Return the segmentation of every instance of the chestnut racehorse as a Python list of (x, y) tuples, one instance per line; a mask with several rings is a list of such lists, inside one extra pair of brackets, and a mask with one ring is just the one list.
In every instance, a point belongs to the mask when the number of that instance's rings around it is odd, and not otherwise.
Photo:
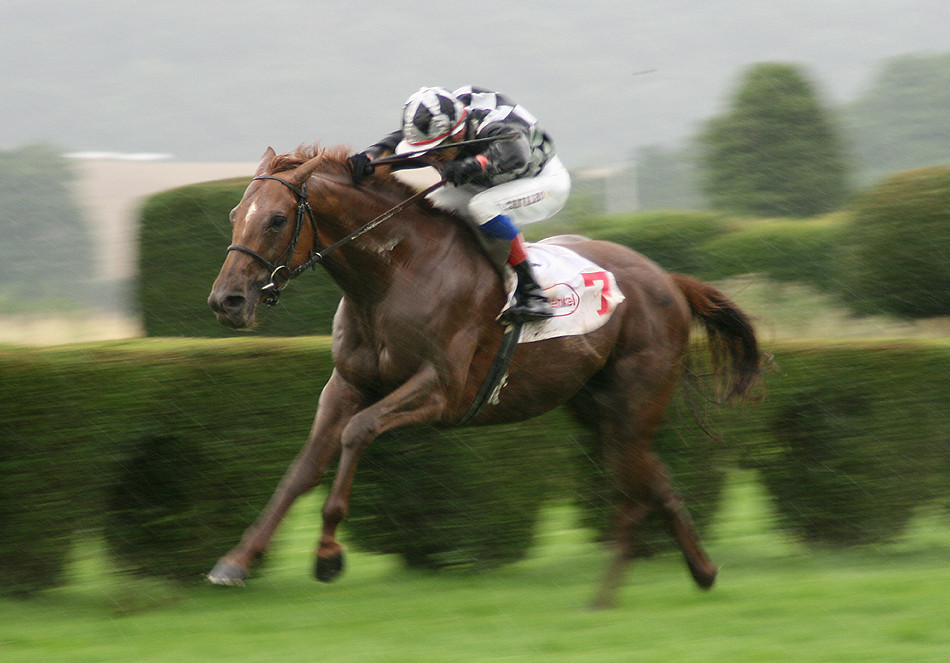
[[(275, 299), (288, 280), (318, 261), (344, 293), (333, 322), (333, 372), (321, 394), (309, 438), (257, 521), (247, 529), (239, 544), (220, 559), (208, 577), (216, 584), (242, 584), (295, 499), (317, 485), (327, 465), (339, 456), (337, 475), (322, 510), (323, 526), (316, 553), (316, 576), (328, 582), (343, 570), (343, 549), (335, 534), (346, 513), (359, 455), (378, 436), (389, 429), (422, 423), (452, 426), (465, 416), (490, 369), (505, 330), (496, 319), (506, 300), (497, 270), (479, 247), (474, 231), (460, 219), (432, 207), (383, 167), (357, 187), (349, 176), (344, 148), (320, 149), (315, 146), (280, 156), (267, 149), (243, 198), (231, 214), (232, 244), (208, 299), (220, 322), (235, 329), (253, 326), (260, 302)], [(497, 402), (485, 408), (471, 423), (485, 425), (528, 419), (562, 405), (599, 437), (619, 496), (615, 538), (616, 552), (594, 601), (597, 606), (611, 605), (634, 550), (637, 528), (652, 509), (661, 511), (697, 585), (711, 587), (718, 571), (706, 552), (663, 463), (651, 452), (651, 440), (681, 379), (692, 320), (704, 323), (723, 397), (746, 397), (759, 378), (760, 358), (756, 338), (746, 315), (720, 291), (691, 277), (668, 273), (637, 252), (614, 243), (571, 237), (559, 241), (612, 274), (625, 297), (606, 324), (588, 334), (518, 344)], [(370, 231), (358, 230), (383, 214), (385, 219)]]

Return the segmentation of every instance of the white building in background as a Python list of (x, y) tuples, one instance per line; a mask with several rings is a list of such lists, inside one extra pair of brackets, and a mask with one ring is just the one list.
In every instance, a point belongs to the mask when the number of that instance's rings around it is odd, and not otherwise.
[(134, 277), (137, 257), (137, 219), (142, 205), (148, 196), (166, 190), (195, 183), (243, 176), (252, 177), (257, 163), (185, 163), (172, 161), (170, 155), (102, 153), (87, 152), (65, 155), (76, 159), (76, 195), (92, 228), (96, 242), (98, 272), (96, 276), (105, 280), (126, 280)]

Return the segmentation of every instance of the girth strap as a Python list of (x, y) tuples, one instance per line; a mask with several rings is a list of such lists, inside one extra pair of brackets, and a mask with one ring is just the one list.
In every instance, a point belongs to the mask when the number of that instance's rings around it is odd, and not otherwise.
[(516, 323), (506, 327), (499, 349), (485, 379), (469, 409), (459, 421), (459, 425), (464, 425), (475, 419), (489, 403), (497, 403), (498, 394), (504, 386), (503, 382), (507, 375), (507, 371), (520, 338), (523, 323)]

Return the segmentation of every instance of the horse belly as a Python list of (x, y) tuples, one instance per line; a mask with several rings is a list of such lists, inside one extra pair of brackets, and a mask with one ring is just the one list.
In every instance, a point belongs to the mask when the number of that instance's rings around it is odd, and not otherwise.
[(596, 334), (584, 336), (559, 338), (520, 345), (497, 394), (476, 422), (480, 424), (500, 423), (523, 420), (537, 416), (563, 404), (573, 396), (599, 371), (605, 366), (612, 344), (603, 339), (596, 343), (590, 337)]

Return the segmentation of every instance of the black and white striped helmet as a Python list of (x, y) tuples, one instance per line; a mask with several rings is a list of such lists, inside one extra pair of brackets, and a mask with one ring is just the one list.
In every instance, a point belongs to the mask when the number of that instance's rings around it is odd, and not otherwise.
[(423, 87), (408, 98), (403, 111), (403, 139), (395, 150), (397, 154), (433, 147), (438, 145), (448, 137), (464, 130), (466, 115), (465, 106), (448, 90), (438, 87)]

